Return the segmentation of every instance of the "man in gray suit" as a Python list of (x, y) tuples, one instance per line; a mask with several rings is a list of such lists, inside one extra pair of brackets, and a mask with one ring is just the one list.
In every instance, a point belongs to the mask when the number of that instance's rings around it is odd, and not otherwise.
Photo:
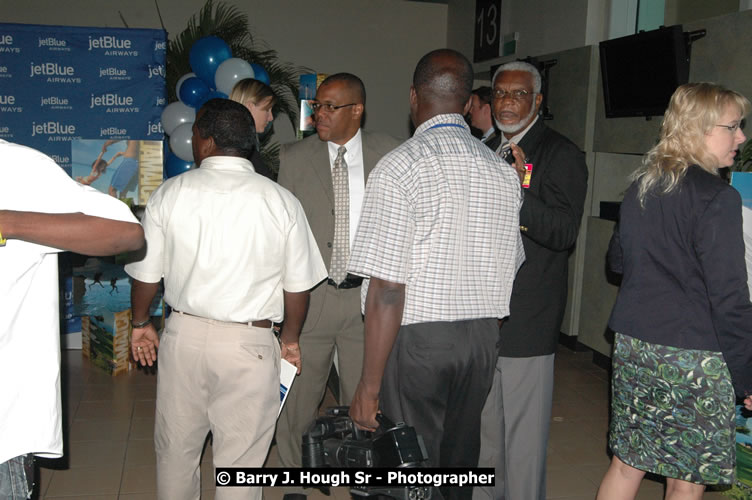
[[(302, 365), (301, 373), (293, 385), (278, 422), (276, 441), (282, 467), (302, 467), (301, 443), (303, 434), (315, 419), (324, 393), (336, 349), (340, 383), (340, 404), (349, 405), (361, 374), (363, 355), (364, 328), (360, 307), (360, 286), (362, 278), (346, 274), (345, 267), (359, 218), (367, 177), (380, 158), (399, 144), (396, 139), (382, 134), (366, 132), (360, 129), (365, 107), (365, 87), (357, 75), (338, 73), (328, 77), (319, 87), (314, 105), (317, 135), (281, 147), (278, 183), (290, 190), (301, 202), (323, 258), (330, 272), (329, 280), (312, 291), (308, 314), (300, 338)], [(304, 494), (302, 489), (286, 491), (285, 500), (299, 500)], [(342, 165), (346, 171), (343, 193), (337, 172)], [(345, 241), (344, 256), (338, 248), (337, 241)]]

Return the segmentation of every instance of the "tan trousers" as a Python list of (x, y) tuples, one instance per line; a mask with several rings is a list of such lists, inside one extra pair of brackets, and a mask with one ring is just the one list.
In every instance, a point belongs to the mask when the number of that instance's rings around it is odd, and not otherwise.
[[(280, 348), (271, 330), (241, 324), (220, 322), (174, 312), (168, 320), (160, 342), (155, 429), (155, 447), (157, 458), (157, 476), (158, 496), (160, 500), (198, 500), (200, 496), (200, 459), (207, 433), (212, 431), (214, 467), (262, 467), (270, 447), (279, 406)], [(215, 500), (262, 499), (261, 488), (217, 487)]]

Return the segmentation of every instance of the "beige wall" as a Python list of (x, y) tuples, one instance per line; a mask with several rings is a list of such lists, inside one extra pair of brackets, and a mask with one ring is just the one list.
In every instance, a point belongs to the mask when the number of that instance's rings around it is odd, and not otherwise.
[[(227, 0), (248, 14), (254, 33), (270, 47), (278, 51), (281, 60), (308, 67), (322, 73), (345, 71), (355, 73), (364, 80), (368, 96), (366, 129), (385, 131), (403, 139), (409, 135), (408, 92), (413, 70), (419, 58), (428, 51), (446, 46), (447, 5), (397, 0), (319, 0), (315, 2), (303, 0)], [(0, 21), (5, 22), (90, 26), (124, 27), (119, 12), (131, 28), (160, 28), (154, 0), (0, 0)], [(204, 0), (158, 0), (167, 33), (173, 36), (184, 29), (190, 16), (204, 6)], [(281, 143), (292, 140), (294, 136), (288, 121), (281, 119), (276, 122), (276, 134)]]

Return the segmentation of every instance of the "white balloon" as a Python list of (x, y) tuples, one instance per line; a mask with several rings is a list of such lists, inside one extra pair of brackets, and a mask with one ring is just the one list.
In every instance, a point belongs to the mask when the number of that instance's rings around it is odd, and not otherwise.
[(196, 113), (194, 108), (187, 105), (179, 101), (177, 101), (168, 105), (163, 111), (161, 117), (162, 126), (166, 134), (171, 135), (176, 128), (182, 124), (194, 122)]
[(217, 68), (215, 75), (215, 88), (219, 91), (224, 93), (229, 96), (235, 84), (240, 80), (248, 78), (254, 78), (255, 74), (253, 69), (249, 63), (242, 59), (238, 58), (231, 58), (222, 62)]
[(180, 89), (184, 81), (188, 79), (196, 76), (196, 75), (193, 71), (182, 76), (178, 81), (176, 85), (176, 95), (179, 100), (180, 98)]
[(193, 161), (192, 138), (192, 123), (184, 123), (175, 128), (173, 132), (170, 136), (170, 147), (174, 154), (184, 161)]

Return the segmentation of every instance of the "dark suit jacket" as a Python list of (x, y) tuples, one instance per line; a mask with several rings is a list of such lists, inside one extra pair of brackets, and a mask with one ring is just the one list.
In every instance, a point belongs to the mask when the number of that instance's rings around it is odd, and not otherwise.
[(609, 266), (616, 272), (623, 274), (623, 280), (609, 323), (613, 330), (651, 343), (684, 348), (722, 352), (729, 367), (737, 394), (741, 396), (752, 393), (752, 309), (746, 277), (745, 245), (743, 240), (741, 198), (738, 192), (724, 181), (697, 166), (691, 166), (677, 188), (668, 194), (648, 196), (643, 210), (639, 205), (635, 183), (628, 189), (620, 209), (620, 219), (609, 247)]
[(500, 355), (507, 357), (527, 357), (551, 354), (556, 348), (567, 297), (569, 254), (576, 241), (583, 213), (583, 207), (586, 194), (588, 173), (583, 154), (571, 141), (546, 126), (542, 118), (538, 120), (522, 139), (519, 144), (533, 165), (530, 188), (524, 190), (524, 201), (519, 215), (526, 260), (515, 278), (510, 305), (510, 317), (506, 319), (501, 329)]
[(502, 139), (500, 131), (495, 131), (487, 140), (482, 142), (492, 150), (494, 151), (498, 148), (501, 143), (501, 139)]
[(250, 159), (253, 165), (255, 172), (268, 178), (276, 182), (276, 177), (270, 168), (267, 167), (264, 162), (261, 154), (258, 149), (254, 149)]
[[(334, 236), (334, 197), (329, 156), (327, 143), (321, 140), (314, 134), (300, 141), (284, 145), (280, 148), (280, 167), (278, 179), (279, 184), (288, 189), (300, 200), (324, 261), (328, 269), (331, 261), (332, 243)], [(400, 144), (399, 140), (384, 134), (361, 131), (365, 180), (382, 156)], [(314, 327), (323, 303), (324, 287), (320, 286), (311, 293), (311, 301), (304, 331)]]

